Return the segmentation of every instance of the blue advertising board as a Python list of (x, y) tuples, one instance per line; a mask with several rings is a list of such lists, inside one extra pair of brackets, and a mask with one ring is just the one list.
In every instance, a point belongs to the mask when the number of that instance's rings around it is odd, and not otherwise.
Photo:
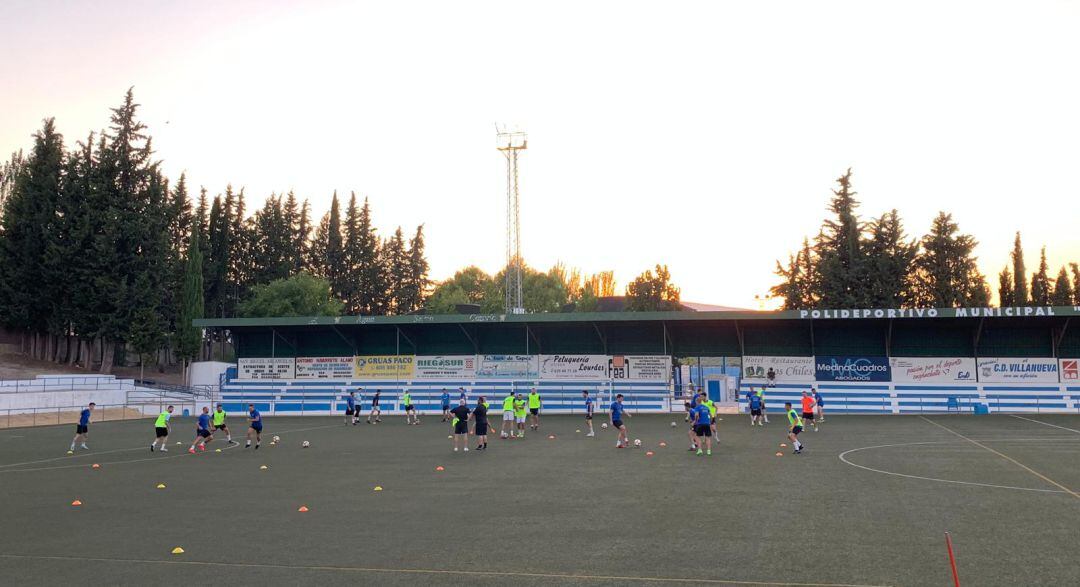
[(881, 356), (820, 356), (815, 356), (815, 372), (817, 381), (887, 382), (891, 381), (891, 370), (889, 358)]

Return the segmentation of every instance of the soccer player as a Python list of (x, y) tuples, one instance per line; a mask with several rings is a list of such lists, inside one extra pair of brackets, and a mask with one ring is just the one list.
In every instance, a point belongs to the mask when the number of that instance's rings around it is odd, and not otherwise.
[(86, 444), (89, 424), (92, 412), (96, 406), (95, 402), (90, 402), (87, 407), (80, 412), (80, 418), (77, 426), (77, 430), (70, 447), (69, 452), (74, 452), (77, 442), (82, 441), (81, 449), (89, 450)]
[(346, 399), (345, 423), (347, 426), (350, 422), (356, 426), (358, 410), (357, 412), (355, 391), (350, 391)]
[(209, 407), (204, 406), (201, 414), (198, 418), (195, 437), (191, 446), (188, 452), (194, 455), (197, 444), (200, 451), (205, 451), (207, 443), (213, 441), (213, 435), (210, 429), (210, 425), (211, 419)]
[(751, 424), (752, 428), (756, 424), (760, 426), (764, 426), (762, 419), (762, 410), (763, 406), (760, 397), (751, 391), (747, 393), (748, 402), (751, 418)]
[(689, 422), (691, 421), (693, 410), (696, 407), (697, 395), (694, 390), (693, 384), (689, 384), (686, 392), (690, 399), (684, 401), (684, 407), (686, 412), (684, 421)]
[(381, 390), (377, 389), (372, 397), (372, 407), (366, 422), (369, 424), (373, 423), (372, 419), (374, 416), (374, 423), (378, 423), (381, 422), (381, 415), (380, 402)]
[(212, 414), (213, 426), (214, 431), (221, 430), (227, 435), (226, 439), (228, 443), (232, 443), (231, 434), (226, 423), (227, 414), (223, 409), (223, 405), (218, 402), (215, 412)]
[(800, 454), (803, 448), (802, 444), (798, 439), (798, 435), (803, 431), (803, 423), (798, 413), (792, 407), (791, 402), (786, 402), (785, 406), (789, 423), (789, 428), (788, 437), (793, 443), (795, 454)]
[(166, 444), (169, 433), (169, 421), (175, 406), (169, 405), (166, 410), (160, 413), (155, 422), (155, 432), (156, 436), (154, 442), (149, 446), (152, 453), (155, 449), (155, 445), (160, 441), (161, 445), (159, 449), (163, 452), (167, 452)]
[(823, 409), (824, 403), (823, 399), (821, 395), (816, 388), (817, 387), (812, 387), (812, 394), (814, 398), (817, 413), (816, 417), (816, 421), (820, 422), (824, 421)]
[(508, 393), (503, 402), (503, 419), (501, 431), (501, 439), (508, 439), (513, 437), (514, 415), (514, 404), (515, 400), (512, 388)]
[(696, 454), (699, 456), (703, 455), (702, 448), (703, 443), (706, 449), (706, 454), (711, 456), (712, 437), (711, 412), (708, 405), (703, 401), (698, 404), (694, 411), (693, 424), (694, 422), (694, 433), (697, 438), (697, 450)]
[(625, 448), (628, 444), (628, 438), (627, 429), (622, 420), (623, 416), (631, 417), (630, 413), (625, 411), (623, 403), (624, 398), (623, 394), (616, 394), (616, 400), (610, 405), (610, 413), (611, 425), (619, 431), (616, 448)]
[(717, 435), (717, 417), (716, 419), (717, 409), (714, 402), (707, 397), (706, 393), (702, 392), (702, 403), (707, 406), (710, 413), (710, 426), (713, 438)]
[(468, 400), (466, 391), (463, 387), (459, 387), (459, 400), (465, 400), (467, 404), (467, 401)]
[(761, 402), (762, 410), (762, 417), (765, 424), (768, 424), (769, 422), (767, 414), (767, 405), (764, 390), (764, 386), (758, 388), (757, 394)]
[(451, 415), (450, 402), (450, 396), (447, 390), (444, 388), (440, 397), (442, 410), (443, 414), (442, 419), (443, 422), (450, 421), (452, 417)]
[(408, 389), (405, 389), (402, 396), (402, 401), (406, 414), (406, 424), (418, 425), (420, 423), (418, 414), (415, 407), (412, 403), (411, 396)]
[(537, 388), (532, 388), (528, 398), (529, 413), (531, 414), (531, 427), (534, 431), (539, 429), (539, 416), (541, 405), (541, 399), (536, 389)]
[(487, 446), (488, 422), (487, 416), (488, 404), (483, 396), (479, 396), (476, 407), (472, 410), (472, 418), (474, 422), (474, 433), (478, 441), (477, 450), (486, 450)]
[(452, 415), (454, 452), (458, 452), (459, 442), (463, 447), (465, 452), (469, 451), (468, 446), (469, 421), (470, 411), (465, 404), (465, 400), (459, 400), (458, 406), (447, 412)]
[(246, 435), (246, 440), (245, 449), (251, 446), (251, 440), (253, 435), (255, 438), (255, 449), (259, 449), (261, 442), (261, 433), (263, 429), (263, 424), (261, 415), (255, 408), (254, 404), (249, 404), (248, 418), (249, 422), (249, 428)]
[(514, 415), (518, 438), (524, 438), (525, 434), (526, 410), (526, 401), (521, 393), (517, 393), (514, 402)]
[(818, 431), (817, 424), (815, 420), (815, 402), (813, 398), (807, 391), (803, 391), (801, 400), (802, 408), (802, 416), (803, 420), (808, 421), (813, 425), (815, 432)]
[(588, 427), (587, 437), (594, 437), (595, 435), (593, 427), (594, 405), (594, 401), (587, 390), (583, 390), (582, 393), (585, 404), (585, 417)]

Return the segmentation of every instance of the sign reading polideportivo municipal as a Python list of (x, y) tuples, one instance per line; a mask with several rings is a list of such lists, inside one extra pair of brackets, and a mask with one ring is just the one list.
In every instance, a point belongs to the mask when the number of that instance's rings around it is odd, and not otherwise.
[(361, 379), (409, 380), (412, 376), (415, 357), (411, 355), (380, 355), (376, 356), (354, 356), (354, 377)]
[(1003, 307), (941, 308), (887, 308), (865, 309), (861, 308), (837, 309), (792, 310), (802, 319), (875, 319), (890, 318), (955, 318), (970, 317), (974, 318), (999, 317), (1075, 315), (1080, 314), (1080, 306), (1068, 307), (1059, 307), (1045, 306), (1043, 307)]
[(353, 375), (353, 367), (354, 361), (352, 356), (346, 357), (304, 357), (296, 359), (295, 375), (297, 379), (350, 379)]
[(977, 361), (978, 381), (992, 383), (998, 382), (1053, 383), (1059, 383), (1058, 359), (1052, 358), (985, 358), (979, 357)]
[(486, 379), (535, 379), (539, 377), (539, 364), (538, 357), (534, 355), (479, 355), (476, 370), (476, 377)]
[(540, 355), (540, 375), (541, 379), (586, 380), (603, 380), (608, 378), (608, 355)]
[(295, 375), (295, 360), (291, 358), (240, 358), (238, 362), (238, 379), (292, 379)]
[(768, 374), (771, 369), (777, 381), (811, 382), (815, 380), (815, 366), (814, 357), (786, 356), (743, 356), (743, 378), (764, 381), (768, 380)]
[(670, 377), (671, 357), (664, 355), (618, 355), (608, 358), (608, 374), (611, 379), (649, 381), (668, 381)]
[(874, 356), (820, 356), (815, 356), (815, 369), (816, 379), (822, 381), (884, 382), (888, 382), (891, 378), (890, 365), (888, 357)]
[(472, 379), (476, 373), (476, 355), (462, 355), (460, 356), (417, 356), (414, 367), (414, 379)]
[(956, 358), (922, 357), (913, 358), (891, 357), (890, 363), (893, 382), (976, 382), (976, 364), (974, 358)]

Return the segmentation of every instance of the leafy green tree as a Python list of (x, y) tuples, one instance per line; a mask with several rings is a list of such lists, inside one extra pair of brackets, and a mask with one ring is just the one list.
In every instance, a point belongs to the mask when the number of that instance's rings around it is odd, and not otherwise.
[(869, 288), (868, 306), (873, 307), (905, 307), (913, 297), (912, 293), (914, 262), (918, 256), (919, 244), (914, 240), (908, 241), (898, 211), (894, 209), (871, 221), (868, 228), (869, 236), (865, 246), (867, 279), (866, 284)]
[(656, 264), (655, 275), (651, 270), (647, 270), (632, 281), (628, 286), (626, 291), (627, 301), (627, 311), (672, 311), (681, 309), (679, 288), (672, 284), (670, 280), (670, 273), (666, 265)]
[(914, 301), (917, 306), (924, 307), (980, 306), (988, 304), (989, 294), (985, 279), (977, 268), (977, 257), (973, 255), (977, 242), (972, 236), (958, 233), (958, 226), (953, 220), (951, 214), (940, 212), (932, 223), (929, 233), (921, 241), (922, 253), (914, 262), (915, 270)]
[(1029, 306), (1030, 302), (1023, 251), (1020, 234), (1018, 231), (1015, 237), (1013, 250), (1011, 254), (1012, 266), (1013, 264), (1012, 272), (1014, 280), (1014, 286), (1013, 301), (1016, 306)]
[(413, 312), (421, 308), (430, 287), (430, 280), (428, 276), (429, 266), (425, 256), (425, 248), (423, 230), (423, 224), (416, 228), (416, 233), (410, 241), (402, 284), (403, 296), (399, 312)]
[(360, 225), (360, 213), (355, 192), (351, 192), (343, 226), (344, 239), (343, 248), (343, 270), (342, 289), (335, 292), (345, 302), (346, 312), (350, 314), (359, 314), (361, 305), (361, 291), (363, 279), (363, 255), (362, 244), (363, 238)]
[(1076, 263), (1071, 263), (1070, 266), (1072, 277), (1074, 300), (1074, 304), (1080, 305), (1080, 266)]
[(291, 275), (310, 270), (308, 263), (310, 247), (311, 232), (310, 203), (305, 199), (301, 207), (296, 224), (296, 229), (292, 236), (292, 268)]
[(782, 308), (788, 310), (817, 308), (819, 303), (817, 292), (821, 290), (817, 270), (817, 261), (808, 239), (804, 238), (802, 249), (794, 255), (789, 256), (789, 262), (786, 268), (777, 262), (776, 273), (784, 280), (779, 284), (770, 289), (770, 294), (783, 300)]
[(822, 308), (870, 307), (869, 288), (865, 287), (866, 265), (866, 255), (863, 249), (862, 236), (863, 227), (857, 215), (858, 201), (855, 197), (857, 193), (852, 189), (851, 180), (852, 172), (849, 168), (844, 175), (837, 179), (839, 189), (834, 189), (829, 209), (837, 218), (826, 220), (815, 244), (815, 252), (817, 259), (817, 270), (820, 275), (816, 295)]
[(1013, 277), (1007, 264), (999, 275), (998, 295), (1000, 307), (1010, 307), (1016, 305), (1014, 297), (1015, 293)]
[(358, 270), (358, 295), (356, 312), (366, 315), (375, 315), (385, 313), (388, 305), (388, 291), (380, 246), (380, 240), (373, 225), (369, 201), (366, 197), (359, 213), (355, 264)]
[(203, 256), (199, 240), (200, 232), (196, 226), (192, 231), (186, 253), (185, 273), (182, 290), (179, 297), (181, 305), (178, 312), (179, 317), (177, 325), (177, 353), (183, 364), (185, 381), (189, 380), (188, 370), (191, 362), (199, 357), (203, 340), (202, 331), (192, 325), (192, 320), (204, 317)]
[(1066, 306), (1073, 305), (1074, 293), (1067, 269), (1063, 266), (1060, 270), (1056, 280), (1050, 300), (1050, 304), (1056, 306)]
[(383, 245), (383, 267), (386, 278), (386, 289), (389, 302), (387, 310), (389, 314), (405, 314), (411, 311), (410, 306), (411, 299), (406, 280), (409, 260), (404, 241), (402, 230), (398, 227), (393, 236)]
[[(496, 287), (491, 276), (475, 266), (470, 266), (456, 272), (454, 276), (436, 285), (431, 294), (425, 301), (424, 307), (428, 313), (437, 314), (454, 313), (456, 304), (472, 304), (484, 306), (486, 302), (496, 297)], [(499, 304), (503, 303), (500, 298)]]
[(0, 211), (3, 210), (4, 203), (8, 196), (14, 191), (16, 178), (23, 170), (25, 166), (25, 161), (22, 150), (13, 153), (9, 160), (0, 164)]
[(1044, 306), (1049, 305), (1051, 291), (1051, 287), (1046, 256), (1046, 251), (1045, 246), (1041, 249), (1040, 264), (1037, 272), (1032, 275), (1031, 286), (1031, 305), (1038, 306)]
[(332, 295), (330, 284), (328, 280), (301, 273), (285, 279), (280, 279), (253, 287), (249, 298), (240, 304), (239, 311), (242, 316), (247, 317), (321, 316), (333, 316), (340, 315), (344, 307), (343, 302)]

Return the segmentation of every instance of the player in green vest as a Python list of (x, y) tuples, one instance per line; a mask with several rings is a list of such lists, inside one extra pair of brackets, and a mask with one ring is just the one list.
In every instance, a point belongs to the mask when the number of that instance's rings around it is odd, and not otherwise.
[(762, 416), (765, 424), (769, 423), (768, 422), (767, 409), (764, 391), (764, 385), (758, 389), (757, 394), (760, 400), (761, 404)]
[(710, 413), (710, 427), (714, 438), (716, 437), (717, 431), (716, 417), (717, 409), (714, 402), (705, 395), (704, 393), (703, 402), (707, 407)]
[(514, 411), (514, 420), (516, 424), (518, 438), (524, 438), (525, 433), (526, 409), (526, 401), (521, 393), (518, 393), (513, 403)]
[(794, 448), (794, 454), (802, 453), (803, 445), (798, 439), (798, 435), (803, 429), (803, 420), (795, 409), (793, 409), (791, 402), (785, 402), (785, 408), (789, 423), (788, 439), (792, 441)]
[(503, 421), (500, 435), (502, 439), (508, 439), (513, 437), (514, 417), (514, 404), (515, 400), (512, 388), (503, 401)]
[(531, 415), (531, 427), (534, 431), (539, 429), (539, 416), (541, 405), (541, 399), (535, 387), (532, 389), (528, 397), (528, 402), (529, 412)]
[(227, 436), (227, 441), (231, 443), (231, 434), (226, 423), (227, 414), (223, 409), (223, 404), (218, 403), (215, 411), (212, 415), (213, 424), (213, 428), (215, 431), (220, 430), (224, 431)]
[(420, 422), (418, 413), (414, 405), (412, 404), (411, 395), (407, 389), (403, 391), (402, 401), (406, 414), (406, 424), (411, 424), (418, 425)]
[(174, 410), (174, 406), (168, 405), (165, 411), (161, 412), (155, 421), (155, 439), (150, 446), (151, 453), (155, 450), (155, 446), (160, 440), (160, 452), (167, 452), (166, 444), (169, 433), (169, 421)]

